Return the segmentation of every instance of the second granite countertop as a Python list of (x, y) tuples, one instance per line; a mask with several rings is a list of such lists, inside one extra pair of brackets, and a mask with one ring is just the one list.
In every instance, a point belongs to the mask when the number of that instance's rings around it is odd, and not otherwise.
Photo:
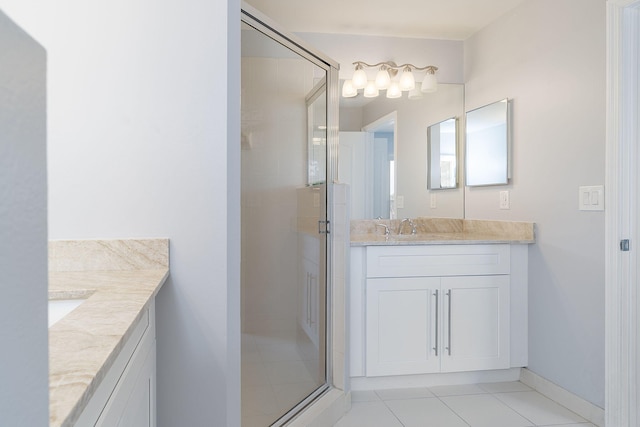
[[(350, 236), (351, 246), (407, 245), (462, 244), (495, 244), (499, 243), (520, 244), (535, 244), (534, 223), (528, 222), (498, 221), (431, 218), (416, 218), (412, 220), (416, 233), (411, 235), (411, 225), (405, 222), (402, 226), (403, 235), (399, 233), (401, 220), (351, 220)], [(389, 235), (385, 236), (381, 223), (389, 229)]]

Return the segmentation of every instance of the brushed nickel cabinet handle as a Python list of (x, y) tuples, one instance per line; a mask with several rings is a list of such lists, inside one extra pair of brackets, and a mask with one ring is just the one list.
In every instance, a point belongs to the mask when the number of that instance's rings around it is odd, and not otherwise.
[(447, 349), (449, 357), (451, 354), (451, 341), (452, 331), (451, 318), (452, 296), (452, 292), (450, 288), (447, 292), (448, 300), (448, 326), (447, 324), (448, 330), (448, 345)]
[(433, 347), (433, 349), (435, 351), (435, 355), (437, 358), (438, 354), (438, 347), (439, 331), (438, 333), (439, 327), (439, 299), (438, 301), (439, 291), (435, 289), (435, 293), (432, 295), (435, 296), (435, 347)]

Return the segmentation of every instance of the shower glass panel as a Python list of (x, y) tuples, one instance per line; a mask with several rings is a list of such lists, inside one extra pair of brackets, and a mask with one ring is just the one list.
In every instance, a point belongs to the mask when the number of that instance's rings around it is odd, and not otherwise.
[(282, 38), (267, 30), (260, 23), (243, 18), (241, 42), (241, 110), (241, 215), (242, 350), (242, 427), (281, 425), (327, 388), (326, 303), (326, 263), (327, 161), (327, 71), (312, 61), (295, 46), (281, 42)]

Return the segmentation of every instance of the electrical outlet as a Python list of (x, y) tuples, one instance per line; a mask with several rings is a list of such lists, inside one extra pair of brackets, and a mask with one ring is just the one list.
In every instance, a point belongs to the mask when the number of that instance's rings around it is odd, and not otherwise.
[(430, 196), (430, 208), (432, 209), (436, 209), (437, 207), (437, 197), (436, 193), (431, 193)]
[(504, 191), (500, 191), (500, 201), (499, 205), (500, 209), (510, 209), (510, 195), (508, 190), (502, 190)]

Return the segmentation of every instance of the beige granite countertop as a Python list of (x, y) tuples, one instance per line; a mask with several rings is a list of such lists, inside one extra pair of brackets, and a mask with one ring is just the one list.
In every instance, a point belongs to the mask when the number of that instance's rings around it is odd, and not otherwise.
[(56, 241), (49, 243), (49, 299), (88, 298), (80, 306), (49, 328), (49, 362), (50, 426), (72, 426), (112, 365), (137, 322), (169, 275), (168, 264), (168, 239), (149, 239), (145, 240)]
[[(350, 230), (351, 246), (406, 245), (464, 244), (492, 244), (499, 243), (522, 244), (535, 244), (534, 223), (528, 222), (498, 221), (431, 218), (412, 218), (417, 234), (411, 234), (411, 227), (405, 222), (402, 229), (403, 234), (399, 234), (399, 227), (401, 220), (352, 220)], [(375, 224), (383, 224), (387, 226), (390, 232), (388, 236), (384, 236), (384, 228)]]

